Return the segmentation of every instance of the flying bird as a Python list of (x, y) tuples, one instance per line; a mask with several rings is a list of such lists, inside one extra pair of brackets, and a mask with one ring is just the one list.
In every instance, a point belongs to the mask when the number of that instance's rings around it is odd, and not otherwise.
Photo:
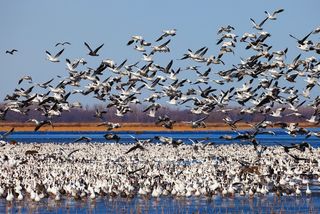
[(13, 52), (18, 52), (18, 50), (14, 49), (10, 50), (11, 51), (7, 50), (5, 50), (7, 51), (4, 53), (9, 54), (13, 55), (15, 53)]
[(77, 139), (74, 141), (72, 142), (74, 143), (82, 141), (84, 141), (88, 143), (93, 139), (88, 137), (82, 136), (81, 137)]
[(192, 124), (191, 125), (191, 127), (194, 128), (206, 128), (206, 125), (204, 121), (205, 120), (210, 116), (208, 115), (195, 121), (185, 122), (186, 123)]
[(104, 135), (104, 138), (107, 140), (115, 140), (117, 144), (120, 140), (120, 138), (117, 134), (107, 133)]
[(64, 45), (68, 44), (66, 45), (71, 45), (71, 43), (69, 42), (59, 42), (55, 44), (55, 48), (56, 47), (60, 45), (64, 46)]
[(9, 109), (7, 106), (6, 108), (2, 109), (0, 109), (0, 120), (5, 120), (6, 115)]
[(35, 119), (31, 119), (26, 122), (34, 122), (36, 125), (35, 129), (34, 130), (34, 131), (38, 131), (42, 126), (47, 125), (51, 125), (52, 129), (53, 127), (53, 125), (51, 120), (47, 120), (39, 121)]
[(233, 30), (234, 30), (236, 29), (232, 26), (228, 25), (225, 27), (223, 26), (219, 28), (219, 29), (217, 33), (217, 34), (221, 34), (223, 32), (229, 33)]
[(2, 134), (0, 134), (0, 139), (1, 139), (5, 140), (7, 137), (13, 133), (15, 128), (13, 127), (12, 129)]
[(257, 24), (251, 17), (250, 19), (253, 25), (253, 29), (254, 28), (258, 30), (263, 30), (262, 26), (268, 19), (268, 17), (267, 17), (259, 24)]
[(103, 44), (98, 47), (93, 51), (90, 47), (86, 42), (84, 42), (85, 46), (89, 49), (89, 51), (88, 55), (93, 56), (98, 56), (100, 55), (96, 53), (102, 48), (104, 44)]
[(297, 38), (291, 34), (289, 34), (289, 36), (297, 40), (298, 44), (303, 45), (307, 44), (311, 44), (312, 42), (311, 41), (307, 41), (307, 39), (313, 32), (312, 30), (311, 32), (307, 34), (304, 38), (300, 39)]
[(275, 11), (271, 14), (269, 12), (265, 11), (264, 11), (268, 18), (268, 19), (272, 20), (276, 20), (276, 15), (284, 11), (284, 9), (280, 9)]
[(172, 29), (170, 30), (164, 30), (163, 33), (156, 41), (157, 42), (168, 36), (175, 36), (176, 34), (177, 29), (176, 31), (176, 29)]
[(134, 37), (133, 35), (129, 41), (128, 40), (127, 46), (131, 45), (132, 43), (136, 43), (143, 40), (143, 37), (138, 35), (134, 35)]
[(47, 55), (47, 60), (51, 61), (52, 62), (59, 62), (61, 61), (57, 58), (63, 53), (64, 49), (62, 49), (62, 50), (58, 52), (55, 56), (51, 55), (52, 54), (48, 51), (45, 51)]
[(132, 147), (126, 152), (124, 153), (127, 154), (135, 150), (139, 149), (143, 151), (146, 150), (140, 143), (138, 143)]
[(26, 82), (28, 79), (29, 83), (32, 83), (32, 77), (30, 76), (23, 76), (18, 82), (18, 84), (19, 86), (22, 82), (23, 81), (25, 80)]
[(153, 117), (155, 117), (156, 112), (160, 107), (161, 109), (161, 105), (157, 103), (153, 103), (147, 107), (142, 111), (144, 112), (149, 111), (148, 116)]

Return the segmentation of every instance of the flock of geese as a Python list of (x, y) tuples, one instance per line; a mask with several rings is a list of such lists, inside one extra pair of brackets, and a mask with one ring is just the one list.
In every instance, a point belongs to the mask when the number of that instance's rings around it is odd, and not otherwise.
[[(236, 144), (232, 145), (216, 146), (201, 140), (192, 140), (193, 145), (185, 145), (181, 140), (158, 136), (153, 139), (165, 145), (151, 144), (151, 140), (139, 140), (132, 136), (136, 142), (134, 146), (115, 144), (92, 144), (89, 137), (83, 136), (71, 144), (62, 145), (52, 144), (10, 144), (5, 142), (14, 129), (0, 135), (2, 146), (0, 154), (1, 160), (0, 195), (6, 195), (7, 201), (23, 198), (28, 194), (35, 201), (52, 194), (58, 201), (62, 195), (71, 195), (76, 198), (87, 196), (94, 199), (97, 194), (105, 194), (129, 196), (135, 194), (158, 196), (168, 194), (180, 196), (203, 195), (219, 193), (224, 195), (237, 193), (253, 195), (271, 192), (279, 194), (301, 193), (300, 187), (307, 186), (306, 194), (310, 193), (309, 182), (319, 178), (318, 150), (306, 143), (268, 147), (263, 146), (256, 138), (259, 134), (275, 134), (268, 127), (279, 127), (291, 136), (320, 137), (320, 132), (312, 131), (302, 127), (297, 123), (285, 123), (283, 118), (292, 117), (317, 125), (320, 123), (319, 112), (320, 96), (315, 92), (319, 90), (320, 63), (316, 57), (320, 52), (320, 43), (310, 39), (320, 33), (320, 27), (310, 30), (302, 38), (289, 34), (290, 38), (295, 39), (297, 48), (301, 52), (290, 61), (287, 56), (288, 48), (276, 50), (267, 42), (271, 34), (265, 30), (266, 23), (274, 22), (284, 10), (280, 9), (270, 13), (265, 11), (266, 16), (260, 23), (251, 18), (254, 31), (236, 36), (234, 27), (230, 25), (222, 27), (217, 32), (218, 55), (211, 54), (206, 46), (193, 50), (189, 49), (178, 59), (170, 59), (164, 66), (156, 63), (154, 57), (170, 52), (170, 44), (177, 33), (176, 29), (165, 30), (153, 43), (138, 35), (133, 35), (126, 44), (142, 55), (138, 62), (130, 63), (126, 60), (118, 63), (111, 59), (104, 59), (95, 67), (89, 67), (85, 58), (77, 59), (65, 59), (67, 73), (66, 77), (57, 76), (41, 83), (35, 83), (31, 76), (23, 76), (18, 82), (18, 87), (5, 97), (3, 106), (0, 110), (0, 120), (5, 120), (9, 111), (27, 115), (31, 109), (41, 113), (43, 120), (29, 118), (28, 122), (35, 122), (34, 132), (48, 125), (54, 127), (54, 119), (61, 116), (63, 112), (82, 107), (81, 102), (69, 102), (69, 97), (75, 94), (90, 96), (107, 104), (104, 109), (97, 109), (94, 116), (102, 121), (98, 126), (105, 126), (107, 131), (104, 137), (108, 140), (119, 142), (120, 138), (114, 131), (122, 125), (106, 120), (104, 116), (111, 108), (116, 109), (115, 114), (120, 117), (132, 112), (132, 106), (140, 104), (148, 116), (154, 119), (155, 124), (171, 130), (177, 122), (169, 115), (159, 115), (159, 110), (167, 105), (175, 107), (183, 106), (196, 116), (196, 121), (181, 121), (187, 123), (194, 129), (206, 127), (206, 121), (212, 112), (220, 112), (225, 116), (223, 121), (236, 133), (236, 137), (225, 135), (220, 138), (227, 140), (240, 140), (251, 143), (246, 146)], [(235, 54), (236, 47), (243, 44), (250, 57), (242, 58), (239, 63), (227, 69), (224, 61), (226, 55)], [(64, 47), (56, 53), (45, 51), (49, 63), (59, 63), (62, 59), (64, 51), (73, 46), (69, 42), (59, 42), (54, 47)], [(240, 132), (236, 124), (246, 116), (256, 114), (262, 115), (264, 119), (256, 123), (250, 123), (252, 129)], [(104, 44), (95, 47), (84, 42), (89, 57), (98, 57)], [(241, 106), (239, 118), (232, 118), (229, 113), (235, 105)], [(313, 108), (313, 115), (307, 119), (299, 110), (303, 107)], [(6, 50), (7, 54), (14, 55), (17, 49)], [(190, 65), (185, 67), (176, 66), (182, 61)], [(220, 85), (231, 86), (227, 89), (218, 91)], [(86, 144), (75, 144), (84, 140)]]
[[(253, 145), (233, 144), (223, 145), (205, 144), (198, 141), (191, 145), (182, 144), (178, 142), (156, 144), (148, 142), (143, 142), (134, 146), (130, 144), (108, 143), (70, 143), (62, 144), (52, 143), (8, 144), (2, 148), (0, 158), (1, 168), (0, 185), (0, 196), (6, 198), (8, 202), (26, 200), (39, 201), (46, 198), (58, 201), (68, 197), (77, 200), (81, 200), (89, 198), (93, 200), (98, 197), (116, 197), (131, 198), (137, 196), (145, 198), (166, 196), (181, 197), (213, 197), (220, 195), (225, 197), (244, 196), (252, 197), (269, 195), (286, 196), (311, 196), (313, 186), (320, 184), (320, 150), (309, 147), (284, 147), (291, 152), (284, 152), (283, 146), (264, 147), (263, 153), (258, 153)], [(159, 140), (163, 140), (160, 135)]]

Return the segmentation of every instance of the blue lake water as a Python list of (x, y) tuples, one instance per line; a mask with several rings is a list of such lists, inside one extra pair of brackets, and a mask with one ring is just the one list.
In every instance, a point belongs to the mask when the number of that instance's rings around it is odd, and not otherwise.
[[(280, 197), (270, 194), (267, 196), (256, 196), (252, 198), (248, 196), (222, 197), (221, 196), (205, 197), (175, 198), (163, 196), (159, 198), (146, 198), (136, 197), (131, 199), (104, 197), (100, 197), (94, 200), (89, 199), (80, 201), (76, 201), (70, 198), (66, 198), (59, 202), (49, 199), (45, 199), (40, 202), (34, 202), (28, 201), (7, 203), (5, 199), (0, 199), (0, 213), (320, 213), (320, 194), (319, 187), (313, 187), (314, 194), (310, 198), (303, 195), (299, 197), (293, 196), (284, 196)], [(152, 139), (156, 136), (167, 136), (176, 139), (182, 139), (184, 143), (191, 144), (189, 139), (197, 139), (208, 138), (207, 142), (214, 142), (217, 144), (227, 144), (236, 142), (247, 143), (239, 141), (229, 141), (218, 138), (223, 135), (232, 135), (234, 138), (237, 134), (229, 131), (167, 132), (157, 132), (149, 131), (147, 132), (114, 132), (121, 138), (120, 143), (135, 143), (131, 135), (139, 139)], [(115, 142), (113, 141), (106, 141), (103, 136), (106, 132), (15, 132), (7, 139), (25, 143), (35, 142), (40, 143), (52, 142), (59, 143), (70, 143), (82, 136), (91, 137), (93, 142)], [(304, 141), (308, 142), (314, 147), (319, 147), (319, 138), (313, 136), (307, 139), (303, 136), (292, 137), (280, 130), (274, 129), (276, 135), (263, 134), (256, 136), (260, 143), (267, 146), (277, 145), (279, 143), (283, 144), (300, 143)], [(313, 129), (313, 131), (319, 131), (319, 129)], [(155, 144), (158, 141), (154, 140)]]
[(80, 201), (76, 201), (72, 199), (67, 199), (57, 202), (52, 199), (44, 199), (40, 202), (22, 201), (24, 202), (14, 202), (11, 204), (6, 203), (5, 199), (0, 199), (0, 213), (320, 213), (320, 202), (319, 197), (299, 197), (293, 196), (279, 197), (271, 195), (267, 196), (250, 198), (245, 196), (236, 196), (232, 198), (228, 197), (215, 196), (211, 198), (201, 197), (179, 198), (165, 197), (144, 199), (146, 198), (136, 197), (132, 199), (101, 197), (94, 200), (88, 199)]
[[(155, 131), (133, 132), (106, 132), (101, 131), (97, 132), (91, 132), (80, 131), (78, 132), (15, 132), (7, 138), (10, 140), (14, 140), (18, 142), (28, 143), (32, 142), (43, 143), (49, 142), (62, 143), (72, 143), (77, 139), (82, 136), (92, 138), (92, 142), (115, 142), (112, 140), (106, 140), (103, 135), (107, 133), (113, 133), (117, 134), (120, 138), (120, 143), (133, 143), (135, 142), (131, 136), (131, 135), (141, 140), (152, 139), (156, 136), (162, 136), (171, 137), (175, 139), (180, 139), (187, 144), (191, 144), (191, 141), (188, 139), (199, 139), (208, 138), (207, 142), (214, 142), (218, 144), (227, 144), (237, 142), (245, 143), (244, 141), (226, 140), (218, 138), (223, 135), (230, 135), (234, 137), (237, 136), (237, 133), (230, 131), (174, 131), (170, 132), (164, 131)], [(257, 140), (262, 144), (268, 146), (277, 145), (278, 143), (285, 144), (296, 143), (300, 143), (304, 141), (310, 143), (314, 147), (318, 147), (320, 139), (314, 136), (310, 137), (306, 139), (304, 135), (298, 135), (295, 137), (290, 136), (282, 130), (274, 129), (275, 135), (265, 134), (261, 134), (257, 135)], [(314, 131), (320, 131), (318, 127), (317, 129), (308, 129)], [(246, 131), (240, 131), (243, 133)], [(157, 142), (155, 139), (153, 142)]]

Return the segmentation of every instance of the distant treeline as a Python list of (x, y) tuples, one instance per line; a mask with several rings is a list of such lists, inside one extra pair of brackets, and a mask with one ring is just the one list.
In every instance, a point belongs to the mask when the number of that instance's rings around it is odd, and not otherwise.
[[(72, 123), (77, 122), (101, 122), (99, 118), (94, 117), (96, 109), (105, 110), (106, 108), (101, 105), (97, 106), (74, 109), (68, 112), (68, 111), (63, 112), (61, 116), (52, 118), (52, 122), (68, 122)], [(132, 111), (122, 117), (116, 116), (116, 112), (115, 108), (108, 109), (106, 114), (103, 114), (103, 121), (133, 123), (152, 123), (156, 121), (156, 118), (153, 118), (147, 115), (147, 112), (143, 112), (143, 107), (139, 106), (131, 106)], [(197, 115), (193, 114), (187, 109), (175, 109), (168, 107), (161, 107), (155, 116), (164, 115), (168, 115), (172, 119), (178, 122), (197, 120), (198, 119), (204, 117), (204, 115)], [(5, 121), (10, 122), (25, 122), (29, 119), (34, 119), (41, 120), (46, 118), (35, 110), (31, 110), (25, 115), (9, 111), (6, 116)], [(235, 120), (240, 118), (245, 122), (257, 122), (264, 119), (264, 115), (260, 113), (248, 114), (240, 114), (241, 109), (235, 107), (228, 111), (228, 116)], [(299, 111), (303, 116), (299, 118), (295, 116), (285, 116), (281, 118), (281, 122), (302, 122), (311, 117), (314, 112), (313, 108), (301, 107)], [(220, 111), (212, 111), (206, 121), (207, 122), (223, 122), (223, 120), (227, 115)], [(266, 120), (275, 121), (280, 121), (280, 119), (269, 116), (267, 116)], [(291, 110), (285, 110), (284, 115), (291, 113)]]

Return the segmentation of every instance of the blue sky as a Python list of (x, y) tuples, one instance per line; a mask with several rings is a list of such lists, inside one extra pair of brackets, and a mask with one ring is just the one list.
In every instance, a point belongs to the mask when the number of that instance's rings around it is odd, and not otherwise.
[[(289, 57), (294, 57), (296, 52), (296, 41), (288, 36), (289, 33), (301, 38), (320, 25), (319, 0), (301, 1), (288, 0), (284, 1), (251, 0), (235, 1), (211, 1), (207, 0), (193, 1), (188, 0), (180, 1), (164, 0), (160, 1), (140, 0), (84, 1), (86, 0), (68, 1), (56, 0), (51, 2), (38, 0), (30, 0), (26, 1), (0, 1), (1, 34), (0, 47), (0, 58), (2, 79), (0, 77), (0, 96), (1, 100), (17, 86), (17, 82), (20, 77), (26, 75), (31, 75), (35, 82), (43, 82), (57, 75), (66, 76), (64, 58), (72, 59), (84, 57), (88, 62), (89, 66), (96, 67), (102, 59), (110, 58), (119, 63), (126, 58), (132, 63), (142, 58), (140, 54), (125, 45), (132, 35), (141, 35), (148, 41), (154, 42), (164, 29), (177, 28), (177, 34), (170, 43), (171, 52), (158, 58), (159, 62), (167, 63), (172, 59), (180, 58), (189, 48), (196, 49), (205, 46), (209, 47), (210, 52), (215, 55), (219, 52), (216, 44), (218, 37), (216, 33), (219, 27), (229, 24), (236, 28), (235, 33), (240, 36), (245, 32), (254, 32), (249, 18), (259, 21), (265, 17), (264, 10), (271, 11), (281, 8), (286, 10), (279, 15), (277, 21), (266, 22), (264, 29), (272, 34), (269, 41), (275, 50), (282, 49), (289, 47)], [(61, 58), (61, 63), (51, 63), (46, 60), (45, 49), (56, 54), (62, 47), (55, 48), (55, 44), (61, 41), (69, 41), (73, 45), (67, 46)], [(100, 56), (95, 58), (88, 56), (83, 41), (88, 42), (92, 47), (105, 43), (104, 47), (100, 51)], [(239, 62), (239, 57), (247, 55), (241, 49), (237, 49), (236, 55), (226, 60), (230, 64)], [(14, 48), (19, 50), (12, 57), (4, 52)]]

